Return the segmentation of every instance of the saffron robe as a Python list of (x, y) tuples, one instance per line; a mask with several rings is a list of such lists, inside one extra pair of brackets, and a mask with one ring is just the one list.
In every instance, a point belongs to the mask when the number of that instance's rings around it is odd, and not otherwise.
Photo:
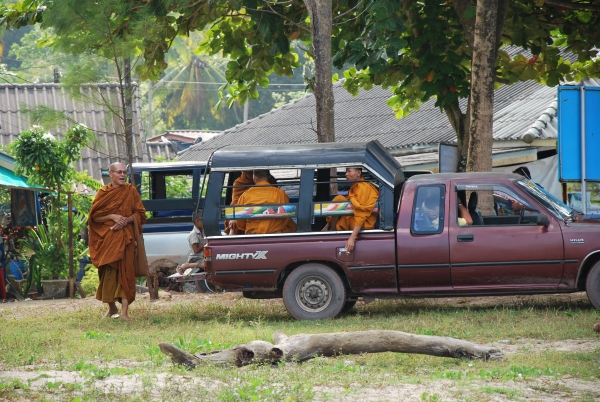
[[(135, 289), (136, 281), (134, 264), (136, 263), (135, 253), (136, 249), (134, 226), (136, 221), (141, 225), (146, 222), (145, 210), (138, 192), (131, 184), (127, 183), (116, 188), (110, 183), (99, 190), (93, 202), (88, 218), (90, 256), (93, 264), (98, 270), (100, 282), (96, 298), (106, 303), (118, 301), (124, 297), (131, 303), (135, 300)], [(115, 223), (112, 219), (105, 222), (95, 222), (94, 218), (105, 216), (111, 214), (116, 214), (127, 217), (135, 214), (137, 219), (120, 230), (110, 230)]]
[[(257, 183), (256, 187), (249, 188), (238, 200), (237, 205), (277, 204), (289, 204), (289, 198), (284, 191), (276, 187), (272, 186), (266, 181), (262, 181)], [(247, 234), (285, 233), (296, 232), (296, 223), (290, 218), (278, 218), (276, 219), (259, 219), (237, 220), (237, 226)]]
[(361, 181), (354, 183), (349, 190), (347, 197), (340, 195), (336, 196), (332, 201), (350, 201), (353, 207), (353, 215), (341, 216), (338, 221), (336, 226), (336, 230), (353, 230), (355, 226), (361, 226), (361, 229), (374, 229), (377, 219), (377, 215), (373, 215), (372, 212), (375, 207), (379, 197), (379, 193), (376, 187), (370, 183), (362, 181), (365, 179), (361, 177)]
[(251, 187), (247, 187), (254, 185), (253, 176), (253, 171), (242, 171), (241, 176), (234, 180), (232, 192), (232, 198), (231, 205), (235, 205), (243, 193)]

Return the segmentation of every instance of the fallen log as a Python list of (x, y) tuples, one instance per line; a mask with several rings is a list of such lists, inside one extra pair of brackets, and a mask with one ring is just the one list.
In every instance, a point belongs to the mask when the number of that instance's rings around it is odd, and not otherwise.
[(412, 334), (399, 331), (383, 330), (371, 330), (369, 331), (343, 332), (319, 334), (300, 334), (289, 337), (279, 330), (273, 334), (274, 344), (264, 341), (254, 341), (224, 350), (210, 353), (190, 354), (170, 344), (164, 343), (159, 344), (161, 351), (170, 356), (175, 363), (191, 368), (204, 363), (211, 363), (241, 366), (252, 364), (274, 364), (284, 361), (293, 361), (302, 362), (318, 356), (331, 357), (329, 356), (387, 352), (424, 354), (433, 356), (466, 359), (495, 360), (504, 358), (500, 349), (480, 345), (454, 338)]

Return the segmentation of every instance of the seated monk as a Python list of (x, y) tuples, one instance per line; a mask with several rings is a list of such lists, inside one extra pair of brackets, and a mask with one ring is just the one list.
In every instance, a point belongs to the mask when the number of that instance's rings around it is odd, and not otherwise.
[[(268, 170), (255, 170), (253, 173), (253, 179), (256, 186), (247, 189), (240, 197), (236, 205), (280, 204), (289, 204), (289, 198), (285, 192), (277, 187), (270, 185), (269, 180), (270, 174)], [(296, 232), (296, 223), (290, 218), (278, 218), (276, 219), (249, 219), (233, 220), (229, 221), (229, 226), (230, 232), (236, 233), (240, 230), (247, 234), (287, 233)]]
[(347, 168), (345, 176), (348, 181), (356, 181), (351, 187), (348, 193), (348, 197), (341, 195), (336, 196), (332, 201), (350, 201), (353, 207), (353, 215), (328, 217), (328, 222), (323, 230), (351, 230), (353, 231), (346, 243), (346, 248), (348, 252), (354, 251), (356, 238), (361, 229), (374, 229), (378, 216), (371, 213), (375, 207), (379, 197), (378, 189), (370, 183), (364, 181), (361, 168)]
[[(244, 170), (239, 177), (235, 179), (233, 183), (232, 194), (232, 200), (230, 205), (237, 205), (240, 197), (245, 192), (251, 187), (248, 186), (254, 185), (253, 172), (252, 170)], [(225, 221), (225, 233), (232, 235), (238, 234), (234, 231), (231, 231), (229, 225), (229, 221)], [(268, 180), (270, 184), (275, 184), (276, 180), (270, 173)]]

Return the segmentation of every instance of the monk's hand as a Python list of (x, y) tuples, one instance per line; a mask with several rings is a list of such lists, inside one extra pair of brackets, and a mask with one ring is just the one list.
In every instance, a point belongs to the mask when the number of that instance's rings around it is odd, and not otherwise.
[(115, 214), (113, 221), (116, 223), (110, 228), (113, 230), (120, 230), (124, 228), (127, 224), (127, 217)]
[(236, 220), (232, 220), (228, 222), (230, 223), (229, 224), (230, 234), (235, 234), (237, 230), (237, 225)]
[(346, 251), (349, 253), (353, 251), (355, 247), (355, 238), (352, 236), (350, 236), (346, 243)]

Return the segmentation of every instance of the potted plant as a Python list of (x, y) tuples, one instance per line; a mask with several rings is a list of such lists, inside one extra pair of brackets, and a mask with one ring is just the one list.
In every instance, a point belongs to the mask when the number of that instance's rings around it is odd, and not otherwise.
[(42, 186), (49, 190), (50, 207), (46, 216), (47, 227), (39, 225), (33, 233), (29, 247), (32, 252), (32, 275), (26, 290), (28, 291), (31, 281), (37, 276), (36, 283), (41, 283), (42, 275), (52, 278), (63, 276), (70, 263), (68, 259), (70, 247), (65, 240), (72, 238), (72, 233), (68, 233), (63, 222), (62, 208), (64, 204), (64, 192), (71, 190), (77, 174), (72, 164), (81, 157), (80, 150), (86, 146), (91, 138), (91, 131), (82, 125), (75, 125), (65, 133), (62, 140), (58, 140), (51, 134), (46, 132), (40, 127), (34, 126), (29, 130), (22, 132), (18, 139), (12, 142), (9, 147), (14, 154), (16, 162), (16, 172), (27, 176), (29, 182)]
[[(54, 214), (49, 214), (46, 225), (40, 225), (35, 228), (28, 228), (28, 235), (23, 243), (24, 249), (29, 250), (28, 264), (30, 268), (29, 286), (33, 282), (38, 290), (43, 290), (45, 299), (64, 295), (69, 276), (68, 249), (64, 246), (66, 239), (62, 238), (62, 247), (56, 242), (58, 225), (52, 218)], [(89, 253), (84, 241), (80, 240), (74, 243), (74, 260), (77, 261)], [(74, 213), (73, 230), (77, 234), (86, 224), (86, 215), (82, 213)], [(60, 237), (68, 237), (64, 230)]]

